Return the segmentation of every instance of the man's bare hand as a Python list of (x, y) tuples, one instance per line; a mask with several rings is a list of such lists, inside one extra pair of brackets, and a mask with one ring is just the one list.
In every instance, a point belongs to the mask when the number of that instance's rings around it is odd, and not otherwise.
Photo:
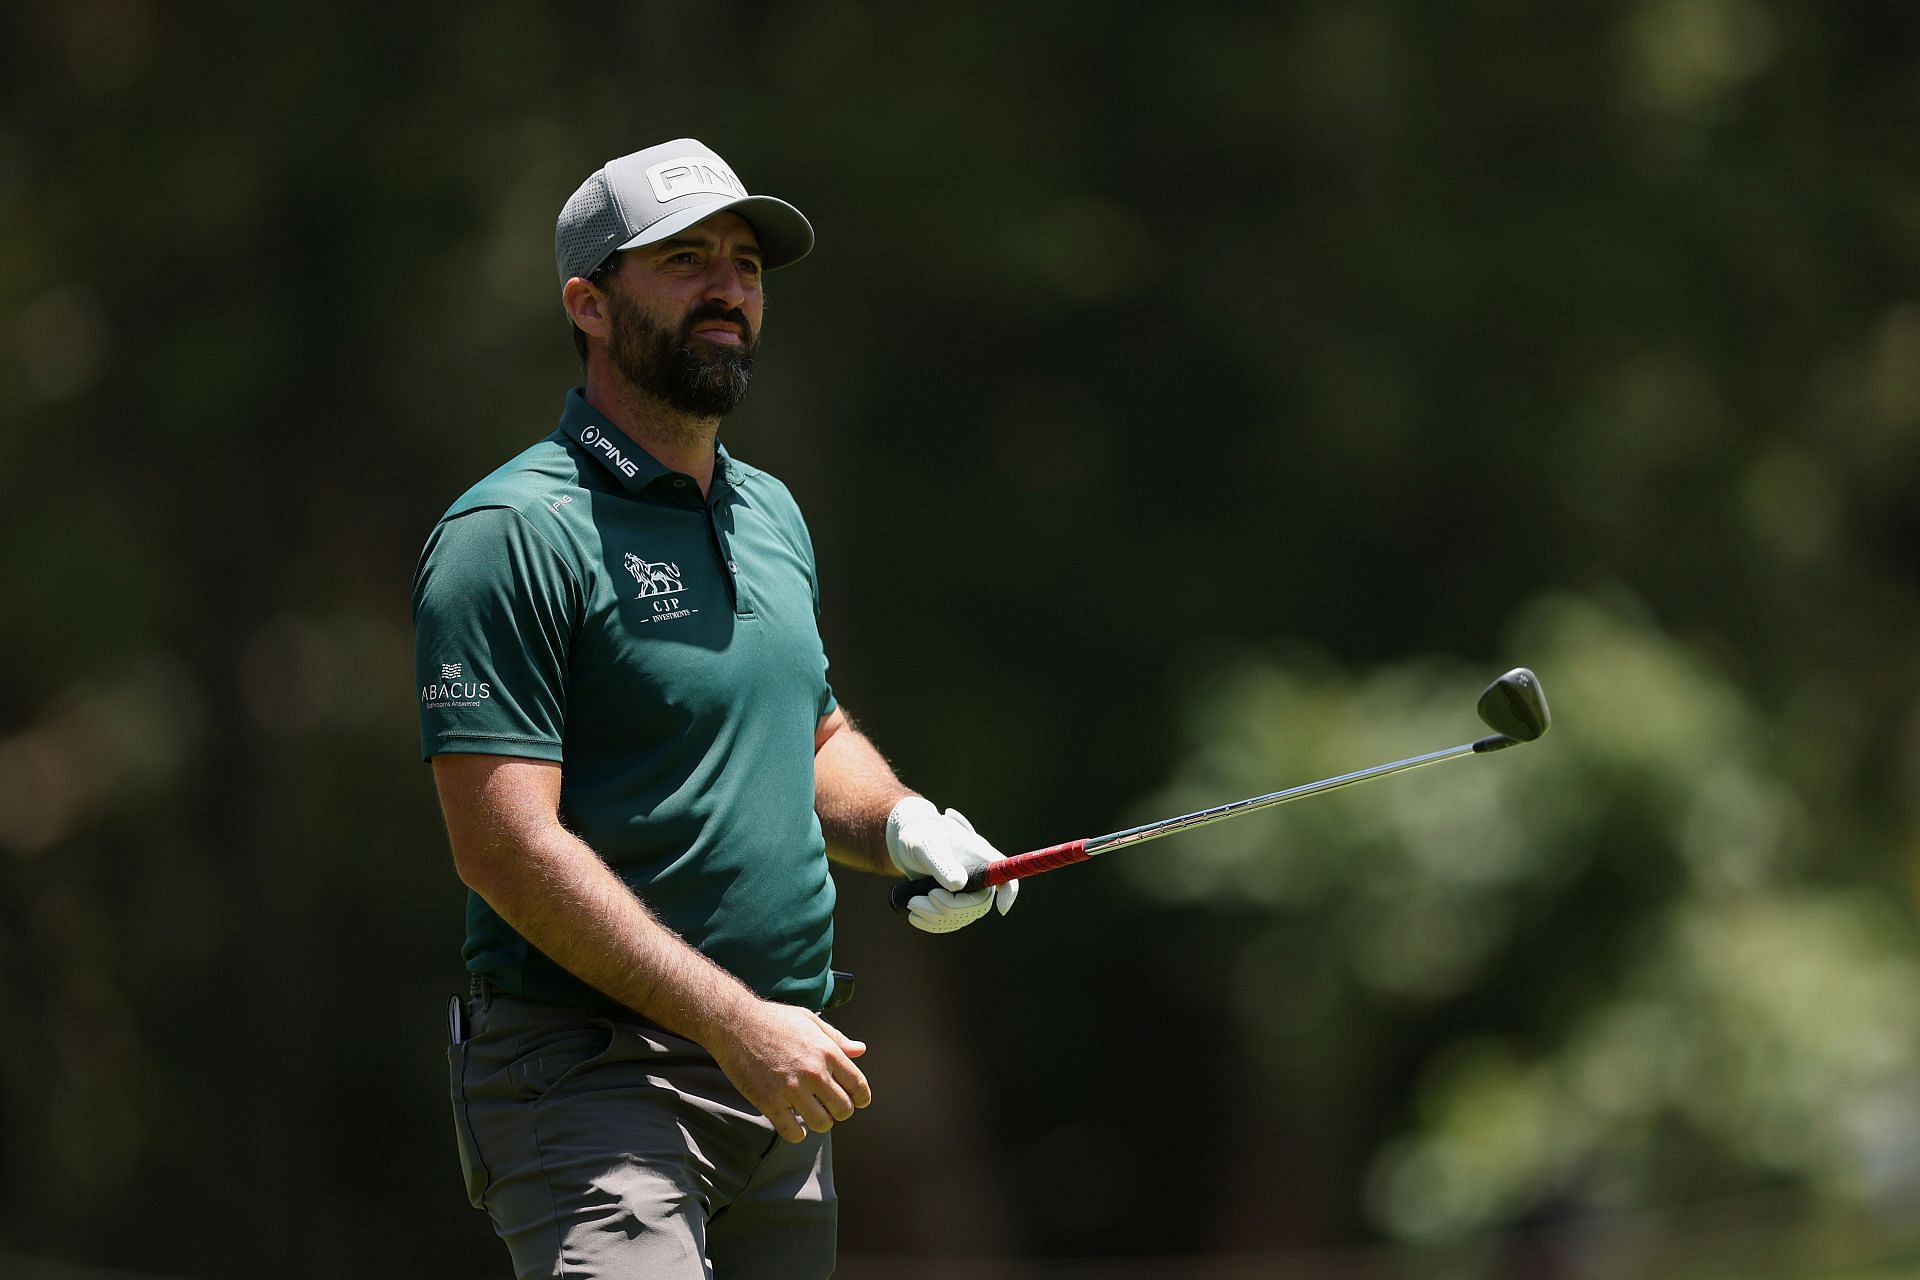
[(755, 1000), (708, 1047), (731, 1082), (770, 1120), (781, 1137), (796, 1144), (805, 1138), (807, 1130), (823, 1133), (871, 1102), (871, 1091), (865, 1077), (851, 1061), (867, 1052), (865, 1043), (848, 1038), (819, 1015), (799, 1007)]

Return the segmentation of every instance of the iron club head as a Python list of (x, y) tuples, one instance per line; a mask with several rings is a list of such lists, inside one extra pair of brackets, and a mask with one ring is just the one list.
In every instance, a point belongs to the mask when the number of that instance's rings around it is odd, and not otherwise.
[(1550, 711), (1538, 678), (1528, 668), (1515, 668), (1493, 681), (1480, 696), (1476, 709), (1483, 723), (1511, 742), (1528, 742), (1536, 740), (1548, 730), (1551, 722)]

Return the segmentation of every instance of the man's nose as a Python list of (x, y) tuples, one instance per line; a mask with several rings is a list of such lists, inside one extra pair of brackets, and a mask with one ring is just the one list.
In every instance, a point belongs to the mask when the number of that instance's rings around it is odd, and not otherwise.
[(708, 298), (725, 303), (729, 309), (737, 308), (746, 298), (748, 291), (748, 282), (737, 263), (730, 260), (717, 259), (706, 275), (705, 290)]

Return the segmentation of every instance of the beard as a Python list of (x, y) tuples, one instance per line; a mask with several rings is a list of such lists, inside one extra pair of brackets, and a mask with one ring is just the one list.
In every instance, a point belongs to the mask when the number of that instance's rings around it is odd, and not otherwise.
[[(625, 294), (609, 291), (610, 342), (609, 357), (615, 368), (633, 385), (681, 412), (700, 418), (721, 418), (739, 403), (749, 383), (758, 338), (742, 312), (711, 301), (694, 306), (676, 330), (657, 323)], [(708, 319), (728, 320), (738, 326), (743, 338), (737, 348), (692, 338), (693, 326)]]

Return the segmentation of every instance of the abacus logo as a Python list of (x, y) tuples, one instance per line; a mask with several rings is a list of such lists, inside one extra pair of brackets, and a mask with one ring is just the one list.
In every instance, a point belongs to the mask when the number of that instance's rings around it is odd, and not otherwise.
[(439, 663), (441, 679), (438, 683), (421, 685), (420, 703), (438, 709), (476, 708), (491, 698), (491, 683), (462, 678), (464, 663)]

